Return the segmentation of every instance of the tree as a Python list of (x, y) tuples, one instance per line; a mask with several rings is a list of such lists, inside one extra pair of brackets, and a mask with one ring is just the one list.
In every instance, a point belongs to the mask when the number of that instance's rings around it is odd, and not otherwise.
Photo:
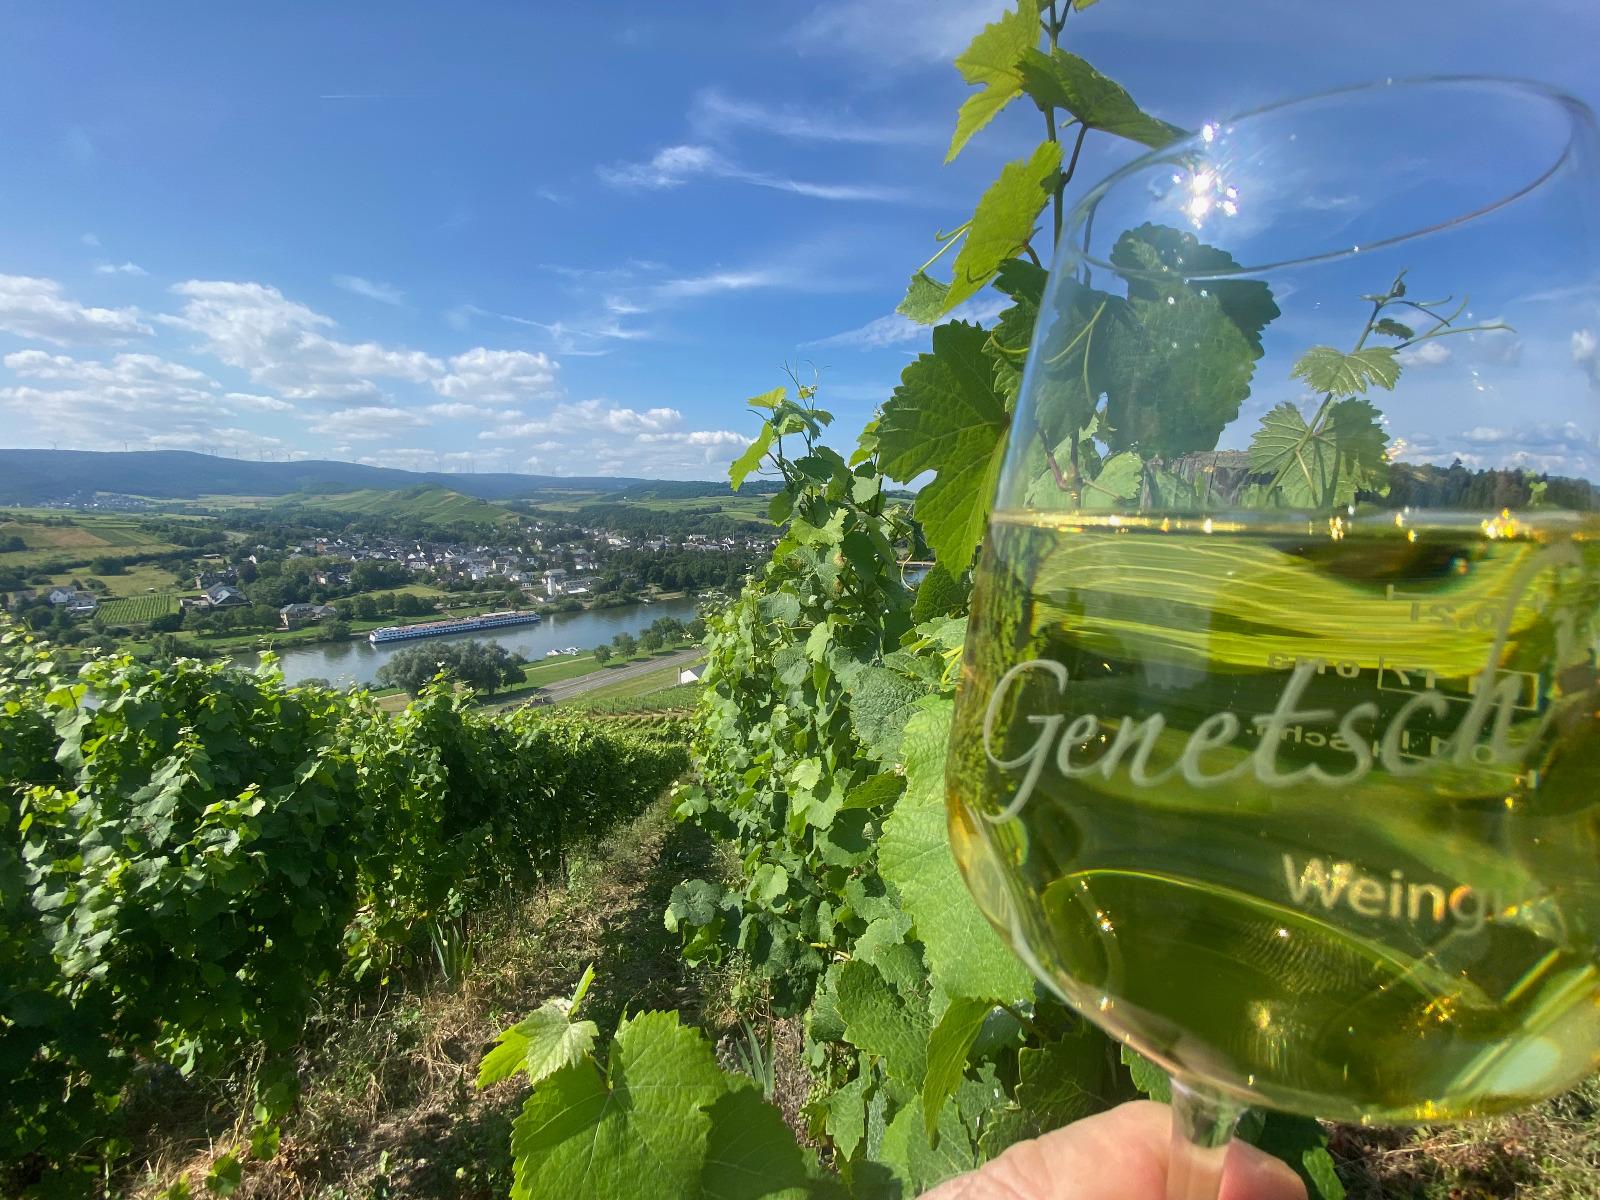
[(421, 597), (409, 592), (398, 593), (395, 599), (395, 612), (400, 615), (418, 615), (429, 611), (430, 607)]
[(351, 628), (348, 622), (341, 618), (335, 618), (328, 621), (323, 627), (325, 640), (344, 640), (350, 636)]
[(378, 615), (377, 605), (372, 595), (358, 595), (352, 602), (355, 618), (366, 620), (375, 619)]
[(377, 671), (376, 680), (382, 686), (397, 686), (415, 696), (437, 675), (442, 674), (452, 680), (489, 695), (505, 684), (522, 681), (525, 660), (497, 643), (472, 640), (408, 647), (399, 651)]
[(604, 666), (612, 657), (612, 649), (607, 645), (602, 644), (594, 648), (593, 655), (595, 662), (599, 665)]
[(182, 609), (153, 618), (149, 623), (149, 628), (153, 633), (162, 634), (170, 634), (181, 628), (184, 620)]
[(650, 654), (662, 648), (664, 639), (660, 631), (652, 627), (639, 637), (639, 647), (642, 652)]
[(109, 557), (101, 557), (91, 560), (91, 570), (97, 575), (121, 575), (125, 573), (125, 566), (120, 559)]
[(625, 658), (632, 657), (637, 651), (638, 643), (634, 636), (628, 633), (620, 633), (614, 637), (613, 644), (619, 657)]

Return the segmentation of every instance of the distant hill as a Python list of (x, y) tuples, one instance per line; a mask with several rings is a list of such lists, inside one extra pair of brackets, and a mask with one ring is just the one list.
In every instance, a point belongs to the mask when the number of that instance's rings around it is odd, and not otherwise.
[(283, 496), (298, 492), (320, 495), (369, 489), (393, 490), (432, 485), (482, 500), (502, 500), (531, 497), (540, 492), (614, 493), (636, 487), (707, 487), (708, 494), (728, 495), (727, 485), (606, 477), (562, 477), (505, 473), (473, 474), (415, 472), (334, 461), (262, 462), (230, 459), (184, 451), (102, 452), (0, 448), (0, 504), (25, 504), (61, 501), (80, 493), (107, 492), (161, 499), (192, 499), (206, 494), (237, 496)]

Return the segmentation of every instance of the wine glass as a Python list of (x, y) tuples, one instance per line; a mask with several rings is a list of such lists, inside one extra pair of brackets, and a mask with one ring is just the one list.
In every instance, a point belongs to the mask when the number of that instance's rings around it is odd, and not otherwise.
[(1597, 133), (1593, 115), (1572, 97), (1524, 82), (1446, 77), (1345, 89), (1216, 122), (1111, 174), (1071, 214), (1042, 300), (977, 579), (947, 775), (952, 846), (980, 907), (1041, 981), (1092, 1022), (1162, 1066), (1174, 1081), (1173, 1200), (1215, 1200), (1225, 1145), (1245, 1104), (1362, 1123), (1436, 1121), (1493, 1113), (1562, 1091), (1600, 1062), (1600, 692), (1600, 516), (1590, 479), (1600, 467), (1600, 286), (1595, 235)]

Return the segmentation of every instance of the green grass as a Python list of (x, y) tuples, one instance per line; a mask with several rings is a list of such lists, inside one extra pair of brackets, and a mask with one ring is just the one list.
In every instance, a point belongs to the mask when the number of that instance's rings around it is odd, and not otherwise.
[(632, 698), (677, 687), (677, 674), (684, 664), (674, 664), (591, 690), (562, 704), (591, 703), (599, 700)]
[(177, 599), (171, 592), (163, 591), (105, 601), (99, 608), (99, 614), (103, 621), (112, 625), (140, 625), (177, 611)]
[(141, 563), (127, 567), (122, 574), (97, 576), (86, 566), (77, 570), (51, 575), (49, 586), (71, 586), (74, 580), (82, 581), (90, 577), (99, 578), (105, 583), (112, 598), (134, 598), (148, 594), (153, 587), (157, 592), (171, 590), (192, 591), (192, 578), (184, 580), (165, 568), (153, 564)]

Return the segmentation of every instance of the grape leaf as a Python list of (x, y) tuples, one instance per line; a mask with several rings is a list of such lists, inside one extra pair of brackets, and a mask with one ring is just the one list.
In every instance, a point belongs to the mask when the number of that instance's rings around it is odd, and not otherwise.
[(551, 1000), (543, 1004), (529, 1016), (500, 1035), (494, 1048), (486, 1054), (480, 1064), (477, 1086), (482, 1088), (509, 1077), (525, 1067), (534, 1085), (561, 1069), (582, 1062), (592, 1049), (599, 1029), (594, 1022), (586, 1020), (574, 1022), (570, 1020), (568, 1003), (563, 1000)]
[(1311, 430), (1297, 406), (1283, 401), (1266, 414), (1250, 443), (1249, 452), (1252, 470), (1273, 476), (1277, 482), (1276, 490), (1283, 503), (1296, 508), (1317, 508), (1332, 495), (1338, 472), (1338, 450), (1327, 430)]
[(996, 390), (1003, 395), (1008, 412), (1015, 407), (1026, 357), (1037, 320), (1047, 272), (1024, 259), (1012, 258), (1003, 262), (995, 277), (994, 286), (1012, 298), (1015, 304), (1001, 312), (991, 333), (988, 349), (995, 362)]
[(850, 1158), (866, 1133), (866, 1091), (871, 1082), (870, 1074), (859, 1074), (847, 1083), (829, 1094), (823, 1102), (826, 1107), (825, 1128), (841, 1158)]
[(1062, 149), (1059, 143), (1048, 141), (1041, 143), (1029, 158), (1005, 164), (995, 182), (981, 196), (963, 242), (952, 267), (952, 279), (943, 299), (946, 312), (977, 293), (993, 277), (1004, 262), (1018, 253), (1031, 238), (1036, 220), (1046, 204), (1060, 169)]
[(802, 1200), (810, 1194), (805, 1157), (778, 1109), (763, 1100), (759, 1088), (741, 1085), (724, 1093), (709, 1106), (710, 1125), (699, 1192), (700, 1200)]
[(1262, 330), (1281, 314), (1267, 283), (1244, 279), (1202, 279), (1198, 277), (1238, 272), (1240, 264), (1229, 253), (1203, 242), (1188, 232), (1150, 222), (1124, 232), (1115, 243), (1109, 261), (1125, 273), (1130, 299), (1161, 301), (1181, 287), (1215, 297), (1225, 315), (1237, 326), (1250, 343), (1257, 359), (1262, 353)]
[(1086, 1028), (1077, 1034), (1054, 1040), (1039, 1048), (1025, 1047), (1018, 1052), (1017, 1104), (1037, 1120), (1041, 1128), (1056, 1128), (1109, 1107), (1108, 1099), (1103, 1093), (1103, 1078), (1107, 1069), (1107, 1042), (1098, 1032)]
[(1367, 348), (1347, 353), (1330, 346), (1318, 345), (1306, 351), (1291, 370), (1291, 377), (1303, 378), (1313, 391), (1336, 396), (1351, 396), (1365, 393), (1372, 384), (1392, 390), (1397, 381), (1400, 371), (1396, 348), (1387, 346)]
[(954, 305), (946, 302), (949, 286), (929, 276), (924, 270), (919, 270), (912, 277), (905, 296), (897, 307), (897, 312), (919, 323), (934, 324)]
[(624, 1195), (645, 1200), (677, 1200), (696, 1191), (712, 1121), (705, 1111), (727, 1088), (727, 1080), (714, 1061), (711, 1049), (698, 1031), (680, 1026), (677, 1012), (649, 1012), (622, 1024), (610, 1049), (608, 1077), (603, 1078), (590, 1059), (560, 1069), (535, 1088), (512, 1127), (512, 1151), (517, 1167), (511, 1195), (516, 1200), (555, 1195), (581, 1200), (605, 1200)]
[(1017, 70), (1018, 59), (1038, 40), (1039, 30), (1033, 6), (1028, 0), (1018, 0), (1016, 8), (982, 30), (955, 60), (955, 65), (969, 85), (979, 85), (981, 90), (967, 97), (959, 110), (956, 127), (945, 162), (952, 161), (975, 133), (985, 126), (1013, 99), (1021, 93), (1021, 80)]
[(1327, 1149), (1327, 1135), (1320, 1123), (1313, 1119), (1274, 1112), (1262, 1113), (1258, 1130), (1246, 1139), (1259, 1148), (1285, 1161), (1299, 1173), (1307, 1186), (1309, 1196), (1321, 1200), (1344, 1200), (1346, 1192), (1336, 1173), (1334, 1161)]
[(1120, 1048), (1121, 1061), (1129, 1070), (1134, 1086), (1142, 1093), (1151, 1099), (1163, 1103), (1171, 1103), (1171, 1087), (1169, 1078), (1162, 1069), (1125, 1045)]
[(854, 960), (842, 964), (837, 977), (837, 1008), (845, 1024), (846, 1040), (858, 1048), (882, 1058), (891, 1076), (914, 1087), (920, 1087), (925, 1076), (927, 1061), (928, 1022), (926, 1012), (915, 1012), (872, 965)]
[(1237, 417), (1241, 404), (1248, 397), (1257, 353), (1245, 333), (1229, 318), (1217, 297), (1181, 287), (1161, 300), (1133, 299), (1127, 302), (1132, 319), (1103, 322), (1095, 337), (1104, 341), (1104, 371), (1107, 399), (1103, 434), (1113, 451), (1136, 450), (1144, 457), (1172, 458), (1189, 452), (1214, 450), (1223, 429)]
[(896, 889), (913, 921), (936, 985), (949, 995), (1017, 1002), (1032, 998), (1032, 978), (996, 935), (972, 899), (950, 853), (946, 822), (944, 771), (952, 706), (948, 700), (929, 701), (908, 722), (901, 751), (906, 767), (907, 789), (885, 824), (879, 844), (880, 875)]
[(911, 619), (917, 624), (957, 611), (966, 604), (969, 588), (941, 564), (936, 563), (918, 585), (911, 613)]
[[(947, 1102), (931, 1121), (924, 1116), (922, 1099), (918, 1094), (901, 1108), (890, 1122), (880, 1145), (878, 1157), (909, 1185), (911, 1195), (916, 1195), (952, 1177), (971, 1170), (977, 1165), (971, 1138), (954, 1103)], [(938, 1134), (936, 1144), (924, 1131), (929, 1124), (935, 1124)]]
[(1415, 332), (1413, 328), (1403, 323), (1388, 317), (1383, 317), (1377, 321), (1373, 328), (1373, 332), (1382, 335), (1408, 340), (1415, 337)]
[(1346, 504), (1353, 500), (1358, 491), (1385, 491), (1388, 470), (1387, 437), (1380, 425), (1380, 411), (1365, 399), (1349, 398), (1334, 403), (1329, 408), (1325, 424), (1331, 430), (1339, 455), (1339, 472), (1333, 499), (1334, 504)]
[(701, 878), (692, 878), (677, 884), (667, 902), (666, 917), (662, 918), (671, 932), (676, 934), (680, 926), (709, 925), (722, 907), (722, 888)]
[(992, 371), (983, 350), (988, 334), (977, 326), (954, 321), (933, 330), (933, 354), (922, 354), (903, 372), (901, 381), (881, 413), (878, 432), (882, 470), (891, 478), (905, 482), (930, 469), (938, 473), (917, 495), (915, 512), (937, 557), (953, 574), (965, 569), (984, 532), (1004, 451), (1004, 434), (1008, 419), (992, 384)]
[(775, 432), (771, 422), (763, 422), (759, 433), (739, 457), (729, 465), (729, 476), (733, 492), (737, 492), (748, 475), (759, 467), (762, 459), (770, 447), (774, 439)]
[(1310, 508), (1352, 501), (1357, 491), (1379, 489), (1387, 467), (1385, 457), (1386, 437), (1378, 421), (1378, 410), (1365, 400), (1352, 398), (1332, 404), (1316, 429), (1310, 428), (1297, 407), (1285, 401), (1266, 413), (1248, 448), (1252, 470), (1274, 477), (1276, 497), (1289, 507)]
[(1107, 509), (1121, 507), (1123, 503), (1138, 496), (1142, 486), (1144, 467), (1143, 461), (1137, 453), (1124, 452), (1108, 458), (1094, 478), (1085, 482), (1081, 505), (1086, 509)]
[(1021, 55), (1016, 68), (1020, 76), (1022, 89), (1042, 108), (1063, 108), (1089, 128), (1098, 129), (1157, 149), (1187, 135), (1185, 130), (1142, 112), (1126, 90), (1078, 56), (1057, 48), (1050, 56), (1031, 46)]
[(883, 667), (867, 667), (856, 675), (849, 687), (851, 702), (849, 708), (851, 723), (864, 751), (869, 757), (884, 763), (896, 761), (900, 740), (913, 706), (927, 691), (926, 686), (920, 686), (900, 673)]
[(922, 1098), (928, 1138), (935, 1135), (938, 1114), (963, 1078), (967, 1056), (994, 1004), (985, 998), (957, 997), (951, 1001), (930, 1036), (927, 1052), (928, 1063), (922, 1089)]

